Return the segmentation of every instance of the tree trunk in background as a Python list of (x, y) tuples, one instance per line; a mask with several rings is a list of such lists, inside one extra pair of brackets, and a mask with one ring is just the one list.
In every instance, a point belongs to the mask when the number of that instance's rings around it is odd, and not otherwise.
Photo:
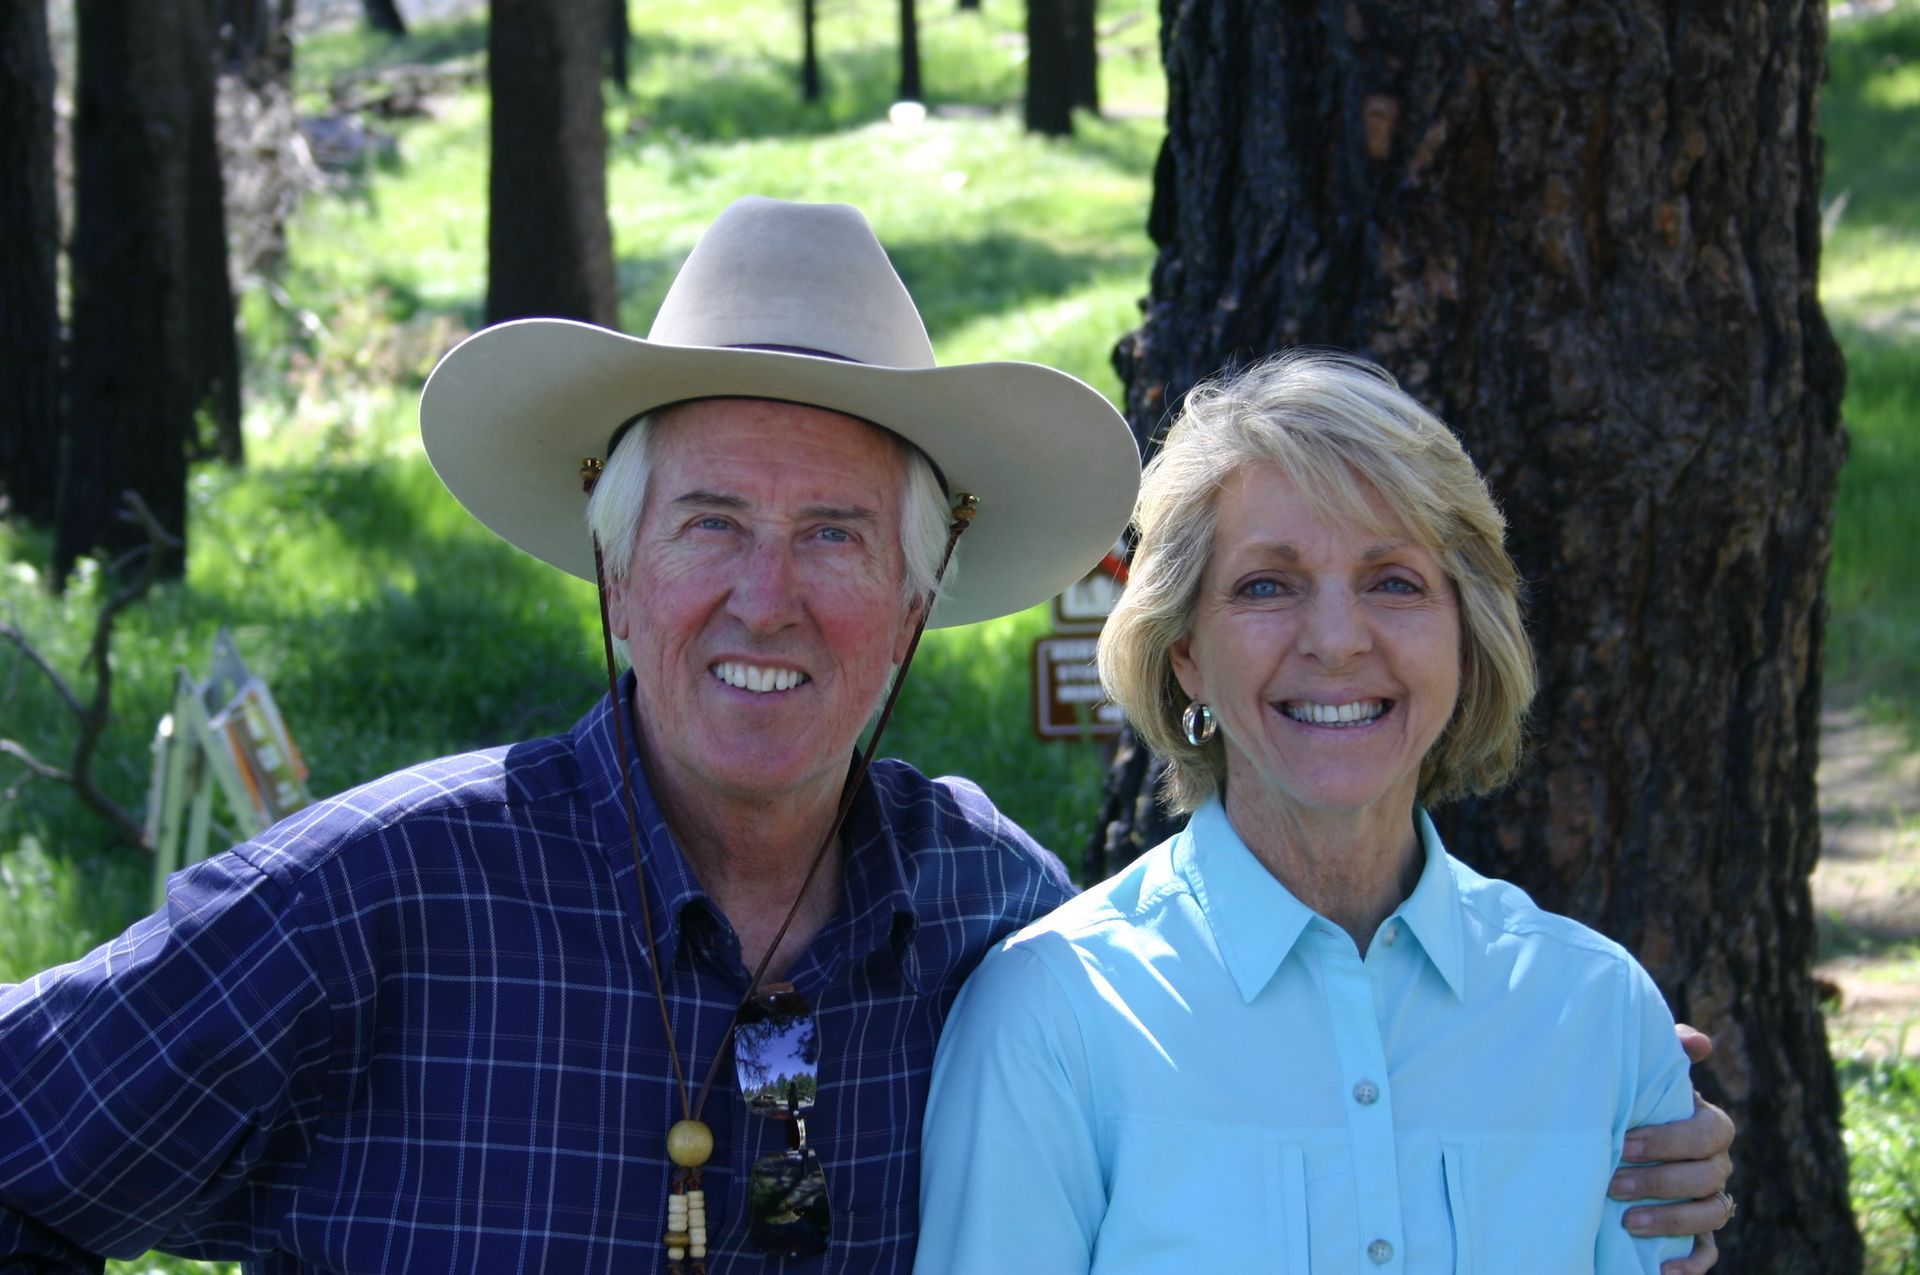
[(173, 0), (177, 7), (176, 37), (181, 81), (188, 98), (188, 116), (184, 282), (187, 289), (189, 385), (195, 410), (205, 412), (215, 430), (210, 448), (194, 437), (190, 455), (213, 454), (234, 465), (243, 461), (238, 349), (216, 116), (215, 37), (209, 0)]
[(1028, 54), (1024, 113), (1026, 131), (1052, 136), (1069, 136), (1072, 131), (1072, 92), (1069, 47), (1069, 0), (1028, 0), (1027, 13)]
[(803, 52), (801, 70), (802, 97), (805, 102), (812, 103), (820, 100), (822, 90), (817, 47), (817, 0), (802, 0), (802, 18)]
[(53, 97), (55, 77), (49, 49), (45, 0), (12, 0), (0, 10), (0, 118), (9, 122), (0, 132), (0, 245), (0, 345), (0, 491), (9, 512), (46, 525), (55, 514), (60, 432), (59, 388), (60, 334), (57, 292), (58, 210), (55, 186)]
[(972, 11), (977, 12), (981, 11), (981, 0), (958, 0), (957, 9), (960, 11)]
[(1067, 0), (1066, 6), (1068, 87), (1071, 106), (1084, 109), (1095, 115), (1099, 114), (1098, 66), (1097, 0)]
[(408, 28), (395, 0), (363, 0), (363, 11), (367, 25), (373, 29), (397, 36), (408, 35)]
[(235, 290), (244, 290), (275, 274), (285, 257), (285, 226), (310, 178), (305, 148), (294, 143), (297, 123), (292, 97), (294, 0), (215, 0), (213, 11), (217, 77), (217, 120), (231, 282)]
[(630, 48), (632, 38), (630, 16), (626, 0), (609, 0), (608, 15), (608, 53), (607, 72), (609, 81), (625, 97), (630, 91)]
[[(75, 136), (75, 222), (71, 252), (72, 320), (69, 352), (68, 433), (56, 534), (55, 571), (63, 579), (79, 555), (98, 548), (113, 554), (147, 541), (140, 530), (116, 520), (122, 489), (137, 489), (165, 529), (184, 538), (187, 451), (193, 435), (195, 352), (189, 334), (193, 292), (187, 277), (192, 95), (186, 81), (180, 28), (195, 21), (179, 0), (79, 0)], [(175, 556), (169, 566), (176, 575), (183, 559)]]
[[(1146, 440), (1199, 377), (1293, 343), (1329, 343), (1377, 358), (1458, 430), (1508, 513), (1542, 672), (1528, 764), (1508, 792), (1441, 812), (1441, 829), (1456, 853), (1627, 943), (1660, 981), (1677, 1015), (1713, 1033), (1717, 1050), (1696, 1077), (1738, 1120), (1737, 1223), (1722, 1234), (1725, 1270), (1769, 1273), (1858, 1271), (1862, 1253), (1849, 1210), (1838, 1098), (1810, 973), (1815, 937), (1807, 879), (1819, 850), (1814, 784), (1832, 498), (1845, 445), (1838, 419), (1844, 369), (1816, 300), (1821, 160), (1814, 124), (1826, 39), (1826, 0), (1574, 0), (1542, 7), (1451, 0), (1324, 6), (1231, 0), (1163, 0), (1170, 134), (1158, 168), (1151, 231), (1160, 248), (1144, 323), (1117, 351), (1135, 432)], [(1152, 843), (1121, 823), (1102, 832), (1111, 867)], [(1110, 804), (1123, 818), (1139, 810), (1137, 781)]]
[(494, 0), (491, 9), (488, 73), (492, 96), (489, 251), (488, 323), (529, 316), (568, 317), (613, 327), (618, 322), (618, 294), (606, 204), (606, 145), (600, 72), (605, 0)]
[(899, 0), (900, 48), (900, 79), (897, 100), (924, 101), (917, 28), (916, 0)]

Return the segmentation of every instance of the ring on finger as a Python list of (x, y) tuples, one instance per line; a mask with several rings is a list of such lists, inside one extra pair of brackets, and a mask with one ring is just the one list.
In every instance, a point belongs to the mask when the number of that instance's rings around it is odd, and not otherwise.
[(1737, 1212), (1736, 1202), (1729, 1192), (1723, 1188), (1716, 1192), (1716, 1197), (1723, 1206), (1725, 1211), (1725, 1217), (1716, 1229), (1723, 1227), (1733, 1220)]

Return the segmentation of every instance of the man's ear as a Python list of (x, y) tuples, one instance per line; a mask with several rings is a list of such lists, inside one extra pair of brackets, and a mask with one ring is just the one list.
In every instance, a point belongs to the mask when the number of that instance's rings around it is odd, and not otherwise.
[(1191, 654), (1191, 634), (1184, 634), (1169, 645), (1169, 657), (1176, 678), (1182, 689), (1190, 699), (1205, 701), (1206, 697), (1204, 689), (1204, 676)]
[(909, 647), (921, 616), (927, 605), (926, 595), (917, 595), (904, 610), (901, 625), (896, 635), (896, 640), (892, 655), (892, 662), (897, 669), (906, 659)]
[(625, 642), (629, 636), (626, 602), (629, 578), (609, 579), (604, 585), (606, 600), (609, 629), (616, 642)]

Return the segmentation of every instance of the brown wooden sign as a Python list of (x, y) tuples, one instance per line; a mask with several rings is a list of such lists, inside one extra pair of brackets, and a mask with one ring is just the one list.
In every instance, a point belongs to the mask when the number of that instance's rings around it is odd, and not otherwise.
[(1046, 636), (1035, 641), (1032, 656), (1032, 678), (1035, 734), (1042, 740), (1081, 739), (1117, 735), (1124, 717), (1119, 707), (1106, 700), (1094, 662), (1097, 634), (1074, 634)]

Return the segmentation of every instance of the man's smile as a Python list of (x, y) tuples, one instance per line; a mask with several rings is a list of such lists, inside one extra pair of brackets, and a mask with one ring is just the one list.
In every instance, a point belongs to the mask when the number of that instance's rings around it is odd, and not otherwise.
[(709, 670), (713, 676), (728, 686), (756, 693), (769, 693), (787, 691), (811, 680), (805, 673), (789, 668), (759, 665), (738, 661), (720, 661), (712, 665)]

